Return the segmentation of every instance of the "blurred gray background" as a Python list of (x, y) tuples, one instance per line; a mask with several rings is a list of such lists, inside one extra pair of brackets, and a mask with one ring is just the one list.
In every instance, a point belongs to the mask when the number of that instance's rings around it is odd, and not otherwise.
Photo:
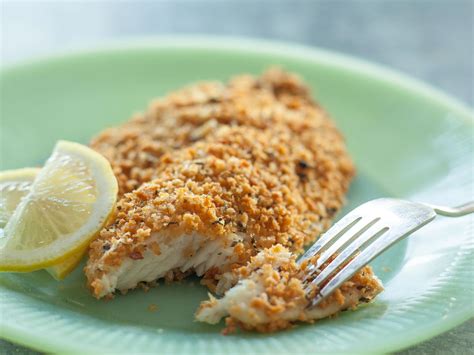
[[(179, 34), (204, 34), (254, 37), (287, 41), (321, 47), (356, 56), (394, 68), (426, 82), (448, 93), (472, 107), (474, 102), (474, 0), (423, 0), (416, 1), (402, 0), (380, 1), (371, 0), (279, 1), (249, 0), (125, 1), (8, 1), (2, 0), (0, 10), (0, 62), (2, 67), (12, 65), (20, 61), (64, 51), (97, 46), (115, 40), (144, 36)], [(450, 332), (402, 352), (402, 354), (472, 354), (474, 347), (474, 321), (472, 320)], [(0, 340), (0, 354), (31, 354), (35, 352), (19, 346)]]
[(1, 61), (7, 65), (16, 61), (65, 50), (98, 45), (107, 41), (136, 36), (194, 33), (256, 37), (288, 41), (322, 47), (357, 56), (398, 69), (440, 88), (472, 106), (474, 102), (473, 77), (474, 67), (473, 42), (473, 0), (435, 0), (417, 1), (403, 0), (381, 1), (362, 0), (304, 1), (237, 0), (143, 1), (2, 1), (1, 5)]

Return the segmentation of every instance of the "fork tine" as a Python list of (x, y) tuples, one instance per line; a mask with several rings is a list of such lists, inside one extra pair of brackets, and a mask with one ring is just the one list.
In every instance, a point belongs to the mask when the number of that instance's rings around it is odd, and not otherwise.
[[(369, 215), (368, 213), (378, 200), (371, 200), (354, 209), (347, 214), (336, 223), (319, 238), (297, 261), (298, 265), (317, 254), (319, 254), (328, 248), (343, 235), (362, 220), (362, 216)], [(309, 269), (316, 269), (312, 264)]]
[[(319, 286), (319, 292), (311, 301), (307, 308), (315, 306), (323, 299), (376, 257), (394, 244), (422, 227), (434, 219), (436, 215), (435, 211), (430, 206), (409, 201), (389, 198), (382, 198), (367, 202), (354, 210), (341, 220), (340, 224), (345, 223), (345, 225), (340, 225), (335, 233), (330, 230), (326, 233), (332, 237), (340, 237), (365, 216), (372, 216), (376, 223), (371, 224), (354, 238), (349, 238), (347, 242), (342, 242), (340, 253), (330, 264), (330, 268), (322, 272), (322, 274), (306, 285), (305, 290), (308, 296), (313, 285)], [(306, 259), (315, 254), (313, 253), (332, 246), (319, 248), (312, 248), (304, 255)], [(306, 273), (312, 272), (315, 269), (307, 268)], [(350, 221), (352, 217), (352, 225), (347, 228)], [(325, 244), (330, 242), (326, 239)], [(329, 280), (326, 284), (322, 282)], [(357, 253), (360, 248), (361, 252)]]
[[(317, 296), (313, 299), (308, 307), (316, 306), (320, 301), (336, 290), (339, 286), (350, 278), (362, 268), (387, 249), (400, 240), (404, 238), (428, 223), (435, 217), (434, 211), (431, 217), (426, 219), (417, 221), (415, 220), (410, 223), (406, 223), (402, 233), (396, 229), (390, 229), (380, 237), (364, 249), (361, 253), (357, 255), (338, 272), (333, 277), (319, 292)], [(420, 212), (420, 218), (422, 215)]]
[(356, 255), (358, 251), (363, 250), (373, 241), (377, 239), (387, 232), (390, 228), (381, 226), (378, 224), (372, 224), (370, 227), (356, 237), (357, 239), (352, 239), (352, 242), (333, 260), (308, 284), (308, 288), (312, 285), (321, 285), (337, 270), (343, 266), (346, 262), (350, 260)]
[(336, 223), (317, 240), (298, 260), (297, 263), (300, 264), (305, 260), (312, 257), (331, 245), (331, 243), (337, 240), (340, 236), (344, 234), (348, 231), (362, 219), (351, 212)]
[(343, 230), (343, 232), (339, 233), (338, 238), (325, 250), (319, 252), (320, 256), (315, 263), (307, 267), (306, 272), (305, 278), (303, 280), (304, 282), (313, 276), (316, 272), (320, 271), (320, 267), (324, 265), (331, 257), (347, 247), (355, 240), (358, 238), (373, 226), (380, 218), (369, 217), (362, 217), (357, 219), (357, 225), (353, 224), (351, 228), (347, 228)]
[(323, 252), (321, 254), (317, 261), (318, 267), (325, 264), (330, 258), (332, 256), (344, 248), (350, 243), (354, 240), (362, 235), (381, 219), (379, 218), (367, 218), (362, 218), (357, 225), (358, 229), (354, 228), (340, 236), (338, 240), (336, 241), (328, 248)]

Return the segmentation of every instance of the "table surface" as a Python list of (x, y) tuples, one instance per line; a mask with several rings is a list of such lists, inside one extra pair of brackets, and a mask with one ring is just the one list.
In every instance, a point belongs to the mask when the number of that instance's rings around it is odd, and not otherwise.
[[(426, 82), (452, 95), (472, 107), (474, 103), (474, 2), (470, 0), (438, 1), (375, 1), (371, 0), (321, 1), (272, 1), (254, 0), (202, 1), (198, 0), (186, 1), (167, 0), (154, 2), (146, 1), (125, 1), (121, 2), (99, 1), (51, 2), (47, 1), (29, 2), (0, 1), (1, 47), (0, 59), (2, 66), (12, 64), (18, 61), (73, 49), (99, 45), (108, 41), (139, 36), (170, 34), (207, 34), (240, 36), (282, 40), (321, 47), (359, 57), (394, 68)], [(423, 343), (400, 352), (400, 354), (469, 354), (474, 350), (474, 319), (456, 328)], [(0, 340), (0, 353), (11, 354), (37, 354), (37, 352), (9, 342)]]

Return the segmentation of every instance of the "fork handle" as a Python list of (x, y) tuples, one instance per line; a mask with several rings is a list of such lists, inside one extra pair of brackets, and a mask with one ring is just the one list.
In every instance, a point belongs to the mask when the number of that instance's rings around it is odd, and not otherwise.
[(456, 207), (449, 207), (433, 205), (428, 205), (439, 215), (450, 217), (458, 217), (466, 215), (474, 212), (474, 201), (471, 201), (467, 203)]

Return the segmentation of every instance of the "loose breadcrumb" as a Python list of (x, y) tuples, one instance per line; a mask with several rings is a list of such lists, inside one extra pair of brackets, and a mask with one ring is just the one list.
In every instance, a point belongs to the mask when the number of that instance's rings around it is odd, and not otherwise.
[(149, 312), (156, 312), (158, 310), (158, 306), (155, 304), (150, 304), (147, 308)]

